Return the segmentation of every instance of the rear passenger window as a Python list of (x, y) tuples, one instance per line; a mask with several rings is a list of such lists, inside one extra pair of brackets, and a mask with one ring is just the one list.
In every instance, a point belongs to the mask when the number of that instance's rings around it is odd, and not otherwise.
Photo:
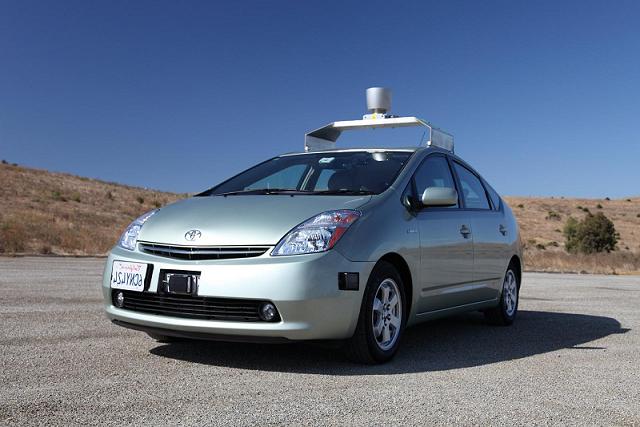
[(486, 187), (493, 206), (494, 210), (499, 210), (500, 208), (500, 198), (496, 191), (489, 185), (486, 186)]
[(459, 178), (465, 204), (465, 208), (478, 209), (491, 209), (483, 186), (480, 180), (469, 170), (456, 162), (454, 162), (454, 168)]

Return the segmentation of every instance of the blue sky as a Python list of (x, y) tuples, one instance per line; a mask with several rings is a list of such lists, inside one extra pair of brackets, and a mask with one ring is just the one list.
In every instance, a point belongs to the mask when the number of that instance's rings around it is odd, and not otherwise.
[[(0, 158), (20, 164), (164, 190), (197, 192), (271, 155), (302, 149), (304, 132), (334, 120), (357, 118), (364, 113), (364, 89), (370, 86), (388, 86), (394, 90), (393, 113), (421, 116), (456, 135), (456, 152), (472, 164), (503, 194), (602, 197), (640, 195), (640, 166), (640, 1), (466, 1), (416, 2), (274, 1), (254, 2), (172, 1), (0, 1)], [(391, 143), (399, 146), (415, 144), (412, 138), (397, 137)]]

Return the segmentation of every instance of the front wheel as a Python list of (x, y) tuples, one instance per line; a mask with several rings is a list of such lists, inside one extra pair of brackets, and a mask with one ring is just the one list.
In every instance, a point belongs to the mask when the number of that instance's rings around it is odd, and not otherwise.
[(488, 321), (493, 324), (506, 326), (511, 325), (514, 321), (517, 313), (519, 297), (519, 284), (515, 273), (511, 266), (510, 266), (505, 275), (502, 287), (501, 299), (499, 305), (496, 307), (485, 311), (484, 314)]
[(402, 278), (393, 265), (382, 260), (374, 269), (369, 278), (364, 294), (358, 322), (354, 335), (346, 344), (345, 348), (347, 356), (355, 362), (371, 364), (385, 362), (391, 359), (397, 351), (402, 333), (405, 325), (406, 313), (404, 290)]

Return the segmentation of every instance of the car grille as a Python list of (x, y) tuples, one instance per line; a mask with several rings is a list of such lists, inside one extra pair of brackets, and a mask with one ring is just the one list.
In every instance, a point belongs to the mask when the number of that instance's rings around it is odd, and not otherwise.
[(173, 246), (153, 243), (141, 242), (138, 246), (142, 252), (164, 257), (185, 260), (206, 260), (225, 259), (242, 258), (257, 257), (265, 253), (269, 248), (269, 246), (241, 246), (199, 247)]
[[(123, 309), (140, 312), (164, 315), (174, 317), (207, 320), (214, 320), (248, 322), (264, 322), (258, 315), (260, 306), (268, 301), (237, 299), (229, 299), (205, 297), (186, 295), (167, 295), (152, 293), (121, 290), (112, 290), (112, 302), (116, 306), (116, 295), (121, 291), (124, 296)], [(276, 318), (271, 322), (280, 320)]]

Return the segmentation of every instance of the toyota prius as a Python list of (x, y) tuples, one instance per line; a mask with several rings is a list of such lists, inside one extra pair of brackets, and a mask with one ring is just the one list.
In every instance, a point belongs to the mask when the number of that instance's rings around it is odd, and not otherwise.
[[(102, 287), (107, 315), (117, 325), (145, 332), (156, 340), (195, 339), (256, 342), (279, 342), (329, 340), (340, 342), (348, 357), (361, 363), (380, 363), (391, 359), (398, 349), (405, 328), (419, 322), (469, 311), (481, 310), (491, 324), (510, 325), (516, 317), (522, 268), (522, 255), (518, 226), (508, 205), (478, 172), (453, 152), (453, 137), (418, 118), (389, 116), (390, 93), (385, 89), (373, 88), (366, 92), (370, 112), (360, 120), (336, 122), (306, 134), (305, 151), (271, 158), (195, 196), (146, 213), (130, 224), (108, 256)], [(335, 142), (343, 131), (402, 126), (422, 126), (428, 139), (418, 146), (406, 148), (339, 148)]]

